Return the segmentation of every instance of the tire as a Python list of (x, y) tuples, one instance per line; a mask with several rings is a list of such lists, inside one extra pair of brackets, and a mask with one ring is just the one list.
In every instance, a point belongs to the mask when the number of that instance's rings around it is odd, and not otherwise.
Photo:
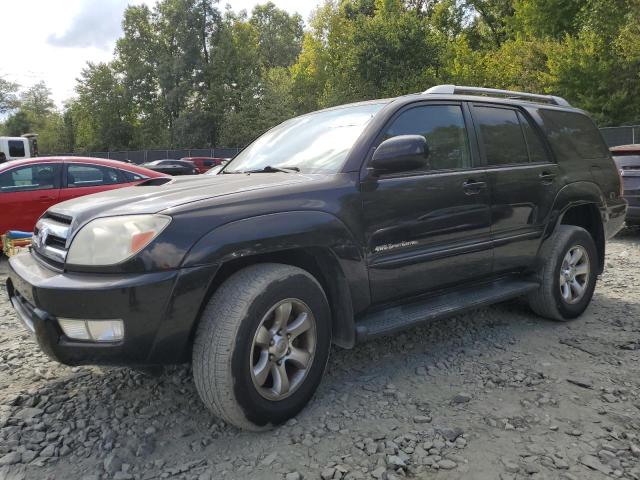
[[(584, 229), (580, 227), (567, 225), (560, 225), (557, 230), (543, 245), (539, 254), (540, 267), (537, 274), (540, 285), (538, 289), (528, 295), (528, 301), (531, 309), (539, 315), (552, 320), (565, 321), (575, 318), (582, 314), (590, 302), (595, 288), (597, 277), (598, 255), (594, 241), (590, 234)], [(572, 286), (571, 273), (578, 284), (584, 283), (583, 293), (579, 294)], [(567, 258), (579, 258), (577, 267), (571, 272), (570, 266), (572, 262), (566, 262)], [(583, 265), (586, 257), (588, 272), (577, 276), (576, 271), (584, 271)], [(561, 281), (561, 274), (565, 279)]]
[[(213, 414), (238, 427), (250, 430), (262, 430), (282, 423), (299, 413), (310, 400), (321, 380), (328, 360), (331, 341), (331, 317), (329, 304), (322, 288), (313, 276), (299, 268), (281, 264), (265, 263), (247, 267), (234, 274), (218, 288), (204, 310), (197, 330), (193, 351), (193, 374), (197, 390), (202, 400)], [(278, 322), (285, 318), (287, 327), (278, 329)]]

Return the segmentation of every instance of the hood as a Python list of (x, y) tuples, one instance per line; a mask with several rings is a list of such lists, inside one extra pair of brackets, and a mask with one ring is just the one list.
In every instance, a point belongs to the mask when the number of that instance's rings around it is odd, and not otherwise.
[(255, 173), (251, 174), (203, 175), (197, 176), (177, 177), (162, 185), (142, 185), (112, 190), (81, 197), (60, 203), (50, 208), (50, 212), (73, 217), (75, 226), (95, 217), (135, 214), (152, 214), (190, 203), (263, 189), (272, 189), (311, 181), (315, 176), (293, 173)]

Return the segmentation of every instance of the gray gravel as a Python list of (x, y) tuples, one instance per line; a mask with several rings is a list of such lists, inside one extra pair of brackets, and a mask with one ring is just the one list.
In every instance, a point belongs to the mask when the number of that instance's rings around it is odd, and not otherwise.
[[(138, 479), (175, 478), (204, 480), (221, 478), (310, 479), (398, 479), (404, 477), (438, 479), (584, 479), (617, 478), (640, 479), (640, 233), (625, 231), (609, 245), (606, 272), (597, 288), (593, 304), (581, 319), (564, 324), (538, 319), (518, 300), (361, 345), (350, 351), (334, 349), (324, 380), (313, 402), (300, 416), (276, 430), (260, 434), (241, 432), (210, 416), (200, 403), (187, 367), (168, 368), (159, 379), (128, 369), (61, 366), (46, 359), (20, 325), (10, 307), (4, 288), (0, 293), (0, 479)], [(4, 259), (0, 264), (0, 273), (7, 271)]]

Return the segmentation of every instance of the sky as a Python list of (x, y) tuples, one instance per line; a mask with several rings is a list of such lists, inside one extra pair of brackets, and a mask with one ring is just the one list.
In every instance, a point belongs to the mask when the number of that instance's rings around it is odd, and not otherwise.
[[(116, 39), (121, 36), (121, 21), (124, 10), (128, 4), (146, 4), (152, 7), (157, 0), (0, 0), (0, 8), (5, 19), (12, 19), (11, 22), (0, 22), (0, 75), (6, 80), (18, 83), (23, 90), (43, 79), (51, 90), (56, 103), (60, 108), (64, 101), (74, 95), (75, 80), (88, 61), (94, 62), (109, 61), (112, 57)], [(272, 0), (278, 7), (293, 13), (300, 13), (306, 22), (319, 0)], [(235, 12), (244, 9), (250, 12), (254, 5), (268, 0), (221, 0), (218, 6), (222, 11), (227, 3)]]

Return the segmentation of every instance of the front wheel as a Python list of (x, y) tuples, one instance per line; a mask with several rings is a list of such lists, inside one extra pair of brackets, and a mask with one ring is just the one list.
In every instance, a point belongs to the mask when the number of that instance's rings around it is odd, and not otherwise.
[(550, 319), (563, 321), (575, 318), (584, 312), (592, 298), (597, 278), (598, 256), (593, 238), (586, 230), (580, 227), (567, 225), (560, 225), (555, 233), (546, 241), (541, 250), (539, 256), (541, 263), (538, 275), (540, 286), (537, 290), (531, 293), (528, 298), (530, 306), (535, 313)]
[(331, 332), (330, 308), (322, 287), (309, 273), (296, 267), (278, 264), (258, 264), (244, 269), (234, 274), (220, 286), (204, 310), (196, 336), (193, 353), (193, 370), (196, 387), (204, 403), (216, 415), (241, 428), (257, 430), (281, 423), (294, 416), (307, 404), (321, 380), (329, 355)]

